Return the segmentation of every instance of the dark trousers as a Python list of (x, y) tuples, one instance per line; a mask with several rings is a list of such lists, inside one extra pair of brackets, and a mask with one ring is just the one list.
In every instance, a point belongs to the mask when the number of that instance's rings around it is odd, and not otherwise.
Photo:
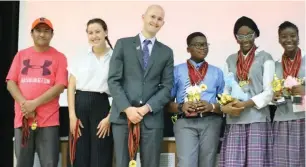
[(110, 131), (110, 136), (106, 136), (105, 138), (100, 138), (96, 135), (98, 131), (97, 127), (101, 120), (105, 118), (109, 114), (110, 106), (107, 94), (103, 93), (104, 94), (92, 92), (77, 91), (75, 97), (75, 110), (77, 118), (80, 119), (84, 127), (81, 130), (82, 135), (77, 139), (75, 157), (74, 163), (73, 167), (112, 167), (113, 147), (113, 138)]
[(35, 131), (31, 130), (30, 131), (29, 139), (26, 146), (22, 147), (21, 142), (22, 144), (22, 129), (20, 128), (16, 128), (14, 134), (15, 132), (15, 151), (17, 160), (17, 164), (16, 167), (33, 167), (34, 161), (34, 155), (36, 151), (38, 154), (39, 159), (41, 167), (56, 167), (58, 166), (59, 154), (59, 150), (60, 146), (59, 141), (59, 127), (57, 126), (51, 126), (53, 127), (49, 127), (37, 128)]
[[(163, 136), (163, 129), (159, 128), (150, 128), (146, 127), (143, 121), (142, 121), (140, 125), (140, 158), (141, 166), (144, 167), (159, 167), (160, 165), (160, 155), (162, 146)], [(115, 145), (116, 167), (128, 167), (129, 165), (130, 159), (128, 149), (128, 128), (127, 124), (113, 124), (112, 126), (114, 138)]]

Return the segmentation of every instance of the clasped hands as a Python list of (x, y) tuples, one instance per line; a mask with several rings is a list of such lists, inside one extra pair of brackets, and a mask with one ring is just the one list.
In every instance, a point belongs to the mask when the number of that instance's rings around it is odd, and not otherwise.
[(189, 101), (184, 103), (182, 107), (182, 112), (184, 112), (185, 116), (195, 116), (199, 113), (210, 112), (212, 112), (213, 108), (213, 105), (207, 102), (208, 101), (200, 100), (202, 101), (194, 102), (189, 102)]
[[(212, 104), (211, 104), (206, 101), (200, 100), (202, 101), (196, 102), (185, 102), (182, 107), (182, 111), (184, 112), (187, 117), (190, 116), (196, 116), (198, 113), (213, 112), (213, 108)], [(222, 108), (222, 112), (233, 116), (239, 116), (242, 111), (243, 111), (245, 107), (244, 103), (238, 100), (234, 100), (234, 101), (227, 104), (221, 107)]]
[(126, 113), (127, 117), (133, 124), (137, 124), (137, 123), (141, 122), (141, 121), (146, 114), (150, 111), (150, 109), (148, 105), (145, 105), (141, 107), (128, 107), (124, 112)]
[(20, 105), (23, 116), (28, 119), (28, 118), (32, 118), (35, 117), (35, 111), (38, 106), (38, 102), (37, 104), (36, 100), (26, 100), (22, 102), (21, 103)]
[(245, 104), (245, 103), (236, 99), (235, 100), (225, 105), (221, 106), (221, 110), (222, 112), (227, 114), (231, 116), (239, 116), (242, 111), (243, 113), (243, 109), (244, 110), (246, 105)]

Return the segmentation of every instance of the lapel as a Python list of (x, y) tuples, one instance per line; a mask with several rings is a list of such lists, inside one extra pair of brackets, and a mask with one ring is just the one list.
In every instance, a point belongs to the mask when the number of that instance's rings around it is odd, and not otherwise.
[(140, 41), (139, 35), (136, 35), (134, 39), (133, 45), (133, 49), (134, 48), (136, 52), (136, 56), (140, 64), (142, 70), (144, 66), (143, 64), (142, 53), (142, 47)]
[[(148, 61), (148, 65), (146, 70), (144, 72), (144, 77), (146, 76), (153, 65), (159, 54), (160, 50), (160, 44), (156, 39), (152, 49), (152, 51)], [(143, 58), (142, 51), (142, 47), (140, 42), (140, 38), (139, 35), (136, 35), (134, 39), (133, 46), (134, 47), (136, 52), (136, 56), (138, 60), (142, 70), (144, 69)]]
[(156, 40), (158, 39), (156, 39), (152, 49), (151, 55), (150, 55), (147, 68), (145, 71), (144, 77), (146, 77), (146, 76), (151, 68), (158, 57), (159, 54), (160, 56), (160, 43)]

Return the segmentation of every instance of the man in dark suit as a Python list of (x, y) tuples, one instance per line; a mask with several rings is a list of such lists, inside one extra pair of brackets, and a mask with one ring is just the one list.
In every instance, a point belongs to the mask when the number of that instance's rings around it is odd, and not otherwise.
[(129, 163), (128, 140), (128, 120), (135, 124), (140, 123), (140, 147), (141, 165), (147, 167), (158, 167), (160, 158), (161, 146), (163, 138), (163, 128), (164, 124), (163, 115), (163, 111), (164, 105), (172, 98), (170, 93), (173, 83), (173, 51), (167, 46), (156, 40), (155, 36), (164, 23), (164, 11), (161, 6), (153, 5), (148, 7), (145, 13), (142, 17), (143, 21), (143, 28), (140, 34), (133, 37), (123, 38), (118, 40), (114, 49), (110, 64), (108, 84), (113, 99), (110, 120), (112, 123), (112, 130), (114, 139), (116, 162), (116, 167), (127, 167)]

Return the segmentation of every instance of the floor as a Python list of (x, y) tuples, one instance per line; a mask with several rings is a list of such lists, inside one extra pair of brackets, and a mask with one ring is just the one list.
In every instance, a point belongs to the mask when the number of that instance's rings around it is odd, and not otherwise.
[[(33, 167), (40, 167), (40, 165), (37, 154), (35, 154), (35, 158), (34, 165)], [(61, 157), (60, 155), (60, 159), (58, 167), (61, 167), (61, 164), (60, 166), (61, 162)], [(15, 167), (16, 163), (16, 159), (14, 155), (14, 165), (15, 163), (14, 167)], [(215, 166), (217, 167), (217, 165)]]

